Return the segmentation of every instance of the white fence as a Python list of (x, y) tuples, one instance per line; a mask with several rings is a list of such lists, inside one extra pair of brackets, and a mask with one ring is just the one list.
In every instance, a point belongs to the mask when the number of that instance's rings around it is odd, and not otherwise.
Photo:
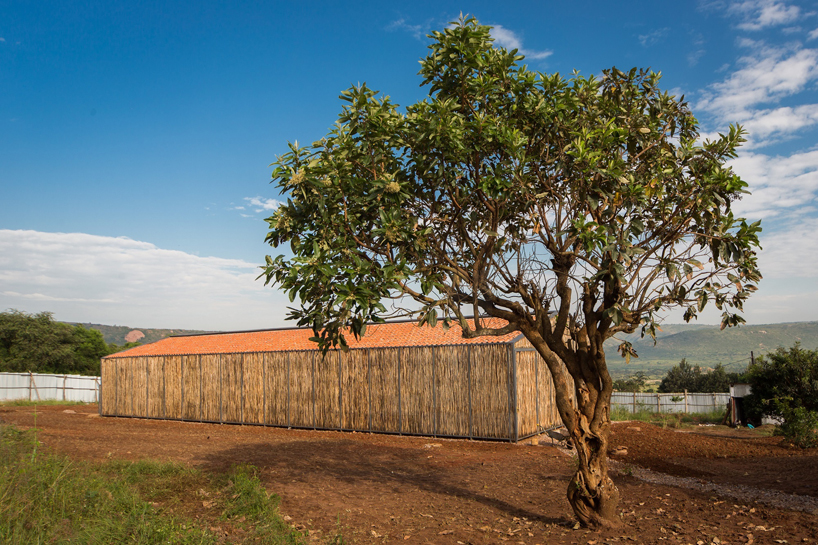
[(0, 401), (21, 400), (41, 401), (46, 400), (55, 400), (89, 402), (99, 402), (100, 376), (62, 375), (23, 373), (0, 373)]
[(644, 410), (659, 413), (707, 413), (725, 410), (731, 397), (729, 393), (645, 393), (613, 392), (611, 402), (611, 409), (622, 408), (632, 413)]

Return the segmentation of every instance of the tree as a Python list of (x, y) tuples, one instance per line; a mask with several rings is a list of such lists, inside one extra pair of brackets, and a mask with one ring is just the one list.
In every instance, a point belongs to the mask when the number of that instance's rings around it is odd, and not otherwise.
[(752, 394), (745, 398), (745, 406), (750, 417), (757, 421), (764, 415), (777, 416), (784, 420), (779, 431), (798, 446), (818, 446), (818, 365), (818, 350), (801, 349), (800, 343), (796, 343), (792, 348), (786, 349), (780, 347), (775, 351), (760, 357), (748, 368), (747, 380), (751, 387)]
[(647, 377), (644, 372), (639, 371), (632, 375), (628, 378), (615, 380), (613, 383), (613, 390), (623, 392), (635, 392), (637, 393), (643, 391), (647, 383)]
[[(273, 182), (289, 199), (270, 218), (266, 240), (275, 248), (288, 243), (292, 256), (267, 257), (263, 277), (301, 302), (288, 317), (311, 327), (321, 348), (346, 347), (345, 334), (364, 335), (366, 324), (399, 315), (417, 315), (420, 326), (457, 323), (466, 338), (521, 332), (539, 353), (553, 379), (559, 413), (577, 449), (578, 468), (569, 485), (568, 498), (580, 522), (592, 526), (616, 524), (619, 493), (607, 473), (612, 384), (602, 343), (619, 332), (653, 334), (662, 309), (682, 306), (689, 321), (710, 302), (723, 310), (723, 327), (743, 321), (736, 314), (760, 277), (755, 256), (760, 225), (734, 216), (730, 207), (748, 185), (724, 164), (743, 140), (741, 127), (698, 145), (697, 122), (684, 101), (659, 90), (660, 75), (644, 70), (604, 70), (602, 78), (536, 73), (519, 64), (521, 54), (493, 46), (489, 28), (464, 18), (432, 36), (431, 51), (421, 64), (422, 85), (428, 85), (429, 97), (399, 112), (396, 104), (362, 84), (341, 93), (345, 104), (334, 129), (309, 147), (294, 145), (274, 163)], [(628, 358), (636, 354), (630, 343), (622, 342), (618, 350)], [(484, 317), (501, 318), (505, 325), (494, 327)]]
[(13, 309), (0, 314), (0, 370), (11, 372), (27, 372), (98, 375), (100, 371), (100, 362), (101, 358), (120, 349), (115, 345), (107, 345), (100, 331), (54, 321), (52, 313), (46, 312), (30, 314)]
[(702, 393), (723, 392), (728, 392), (730, 384), (739, 382), (740, 375), (734, 372), (728, 373), (722, 364), (717, 364), (715, 368), (707, 372), (702, 371), (700, 365), (692, 366), (683, 358), (679, 364), (670, 369), (660, 384), (658, 391), (664, 393), (672, 393), (685, 391)]

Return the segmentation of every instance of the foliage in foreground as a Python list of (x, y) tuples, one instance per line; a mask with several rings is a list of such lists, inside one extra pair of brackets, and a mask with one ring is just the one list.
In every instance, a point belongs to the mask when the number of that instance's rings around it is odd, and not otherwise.
[(797, 342), (793, 347), (786, 349), (780, 347), (776, 351), (760, 357), (748, 368), (747, 381), (751, 386), (752, 394), (745, 398), (745, 408), (750, 418), (757, 421), (764, 415), (776, 416), (784, 420), (778, 431), (786, 440), (799, 447), (818, 446), (818, 350), (802, 349)]
[[(202, 544), (221, 543), (222, 539), (210, 529), (214, 524), (229, 526), (246, 541), (279, 544), (300, 543), (299, 535), (291, 530), (277, 513), (277, 497), (268, 495), (249, 466), (240, 466), (224, 475), (210, 476), (174, 463), (108, 461), (102, 464), (80, 462), (41, 451), (33, 432), (19, 430), (11, 426), (2, 426), (0, 430), (0, 543), (37, 543), (64, 542), (94, 544), (113, 543), (153, 544), (158, 543)], [(185, 496), (198, 493), (195, 503), (209, 502), (213, 517), (194, 521), (191, 513), (185, 517)]]
[(121, 346), (106, 343), (99, 331), (55, 321), (51, 312), (31, 314), (11, 309), (0, 314), (0, 372), (24, 372), (93, 375), (100, 375), (100, 359), (109, 354), (136, 345), (132, 343)]

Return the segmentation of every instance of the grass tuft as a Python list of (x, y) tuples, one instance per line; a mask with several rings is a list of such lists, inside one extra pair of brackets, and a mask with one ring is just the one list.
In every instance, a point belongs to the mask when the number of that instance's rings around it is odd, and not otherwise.
[(13, 406), (17, 407), (40, 406), (63, 406), (86, 405), (86, 402), (78, 401), (48, 400), (34, 400), (30, 401), (27, 399), (19, 399), (17, 400), (10, 400), (0, 401), (0, 406)]
[[(111, 461), (98, 464), (76, 461), (41, 450), (33, 431), (21, 431), (12, 426), (0, 426), (0, 543), (120, 543), (151, 544), (155, 543), (202, 544), (221, 543), (229, 535), (229, 541), (292, 544), (302, 543), (302, 537), (283, 521), (277, 510), (277, 498), (267, 493), (251, 466), (240, 466), (224, 475), (210, 475), (178, 464), (145, 460), (135, 462)], [(203, 514), (201, 497), (205, 497), (208, 510)], [(211, 526), (219, 521), (228, 521), (217, 528)]]

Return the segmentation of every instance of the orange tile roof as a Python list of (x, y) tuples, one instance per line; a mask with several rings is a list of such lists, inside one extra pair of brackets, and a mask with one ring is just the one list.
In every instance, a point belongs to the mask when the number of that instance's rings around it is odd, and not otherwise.
[[(212, 354), (317, 350), (317, 344), (309, 339), (314, 333), (308, 329), (281, 329), (169, 337), (153, 343), (139, 346), (107, 356), (107, 358), (120, 358), (142, 356)], [(351, 349), (414, 346), (431, 346), (465, 344), (491, 344), (508, 343), (519, 337), (521, 333), (515, 332), (502, 336), (486, 336), (469, 339), (463, 338), (459, 325), (453, 325), (446, 331), (440, 323), (435, 327), (418, 327), (416, 322), (395, 322), (368, 326), (364, 337), (356, 341), (352, 335), (347, 335), (346, 339)], [(506, 321), (486, 318), (485, 323), (495, 327), (502, 327)]]

